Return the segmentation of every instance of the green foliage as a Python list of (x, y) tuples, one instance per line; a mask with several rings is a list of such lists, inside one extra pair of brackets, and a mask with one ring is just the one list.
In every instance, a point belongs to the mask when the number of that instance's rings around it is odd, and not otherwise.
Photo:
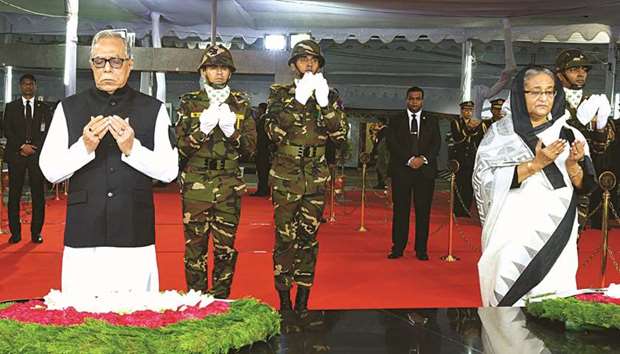
[(131, 353), (227, 353), (232, 349), (238, 349), (247, 345), (270, 338), (280, 332), (280, 317), (274, 309), (254, 299), (242, 299), (232, 303), (229, 311), (223, 314), (209, 316), (202, 320), (189, 320), (156, 329), (114, 326), (102, 321), (88, 319), (83, 325), (63, 327), (27, 324), (9, 320), (0, 320), (0, 353)]
[(574, 298), (558, 298), (527, 304), (527, 311), (532, 315), (536, 317), (559, 321), (565, 324), (566, 329), (575, 331), (593, 329), (620, 329), (620, 306), (613, 304), (608, 304), (584, 301), (581, 301)]
[(533, 321), (528, 320), (527, 329), (535, 336), (544, 342), (545, 348), (551, 353), (578, 353), (597, 354), (618, 353), (618, 346), (617, 342), (618, 334), (618, 330), (604, 331), (564, 331), (561, 324), (549, 320), (541, 319), (537, 319)]

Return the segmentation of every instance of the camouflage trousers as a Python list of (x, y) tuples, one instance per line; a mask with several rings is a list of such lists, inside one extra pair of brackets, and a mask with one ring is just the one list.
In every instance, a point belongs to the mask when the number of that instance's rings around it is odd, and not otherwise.
[(275, 243), (273, 255), (274, 266), (275, 286), (277, 290), (288, 290), (294, 281), (298, 286), (311, 287), (313, 283), (318, 252), (318, 242), (316, 238), (324, 206), (324, 193), (304, 195), (291, 194), (274, 189), (272, 198), (274, 207), (275, 227)]
[[(192, 289), (203, 292), (207, 291), (217, 298), (227, 298), (230, 293), (238, 253), (234, 246), (235, 238), (240, 216), (240, 196), (234, 195), (222, 202), (215, 203), (183, 198), (183, 218), (185, 242), (185, 252), (184, 261), (186, 280), (188, 290)], [(213, 234), (213, 241), (214, 267), (212, 275), (212, 287), (208, 290), (207, 262), (208, 240), (209, 234)]]

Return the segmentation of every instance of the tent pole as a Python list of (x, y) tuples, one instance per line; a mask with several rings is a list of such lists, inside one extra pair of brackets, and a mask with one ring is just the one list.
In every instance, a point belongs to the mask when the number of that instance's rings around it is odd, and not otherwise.
[(77, 44), (78, 40), (77, 35), (79, 0), (65, 0), (66, 18), (66, 34), (64, 72), (64, 77), (63, 81), (65, 90), (65, 96), (69, 96), (75, 94), (76, 90), (76, 77), (77, 55)]
[(211, 19), (211, 44), (214, 45), (216, 44), (217, 34), (217, 0), (212, 0)]
[(461, 71), (461, 102), (471, 100), (471, 92), (473, 64), (472, 47), (472, 42), (469, 38), (463, 42), (462, 60)]
[(608, 96), (610, 100), (612, 109), (612, 113), (614, 113), (614, 118), (616, 115), (615, 113), (617, 109), (615, 108), (618, 103), (615, 98), (615, 84), (616, 70), (617, 52), (616, 39), (612, 32), (609, 34), (608, 55), (607, 60), (606, 75), (605, 92)]
[[(150, 96), (154, 95), (153, 94), (153, 73), (150, 71), (142, 71), (140, 74), (140, 92)], [(142, 47), (150, 47), (150, 41), (147, 35), (142, 41)]]
[[(157, 12), (151, 12), (152, 26), (152, 34), (153, 48), (161, 48), (160, 23), (161, 14)], [(156, 72), (156, 79), (157, 87), (156, 98), (165, 103), (166, 101), (166, 81), (164, 72)]]

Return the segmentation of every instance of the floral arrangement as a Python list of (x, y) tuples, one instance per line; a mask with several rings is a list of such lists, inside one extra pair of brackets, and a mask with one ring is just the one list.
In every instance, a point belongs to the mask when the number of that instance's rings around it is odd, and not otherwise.
[(150, 352), (161, 353), (194, 352), (225, 353), (277, 335), (280, 330), (280, 317), (274, 309), (254, 299), (243, 299), (235, 301), (214, 300), (211, 296), (191, 291), (186, 294), (171, 292), (148, 294), (115, 294), (94, 297), (63, 294), (53, 290), (41, 301), (30, 301), (23, 303), (0, 304), (0, 352), (22, 352), (26, 353), (53, 352), (79, 353), (88, 352)]
[(602, 293), (595, 291), (584, 291), (584, 293), (569, 297), (559, 297), (555, 296), (546, 298), (541, 301), (530, 301), (527, 305), (527, 312), (535, 317), (548, 319), (563, 322), (566, 329), (575, 331), (584, 330), (598, 330), (613, 329), (620, 330), (620, 285), (616, 284), (612, 284)]
[(216, 300), (211, 295), (192, 290), (186, 293), (180, 293), (176, 291), (152, 292), (136, 292), (132, 291), (122, 292), (113, 292), (97, 295), (89, 293), (63, 293), (57, 290), (52, 290), (43, 299), (48, 310), (63, 310), (71, 307), (80, 312), (104, 313), (111, 312), (122, 314), (145, 310), (157, 311), (159, 312), (167, 310), (181, 310), (189, 306), (195, 306), (201, 308), (205, 308)]

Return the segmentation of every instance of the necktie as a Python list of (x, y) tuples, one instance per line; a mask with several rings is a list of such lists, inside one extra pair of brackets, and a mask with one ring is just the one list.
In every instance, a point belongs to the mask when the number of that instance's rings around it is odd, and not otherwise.
[(32, 108), (29, 100), (27, 100), (26, 103), (26, 144), (30, 144), (32, 140), (32, 123), (33, 119), (32, 114)]
[(411, 149), (411, 154), (416, 157), (419, 153), (418, 138), (419, 140), (418, 133), (418, 128), (417, 123), (416, 116), (414, 113), (412, 116), (410, 131)]

